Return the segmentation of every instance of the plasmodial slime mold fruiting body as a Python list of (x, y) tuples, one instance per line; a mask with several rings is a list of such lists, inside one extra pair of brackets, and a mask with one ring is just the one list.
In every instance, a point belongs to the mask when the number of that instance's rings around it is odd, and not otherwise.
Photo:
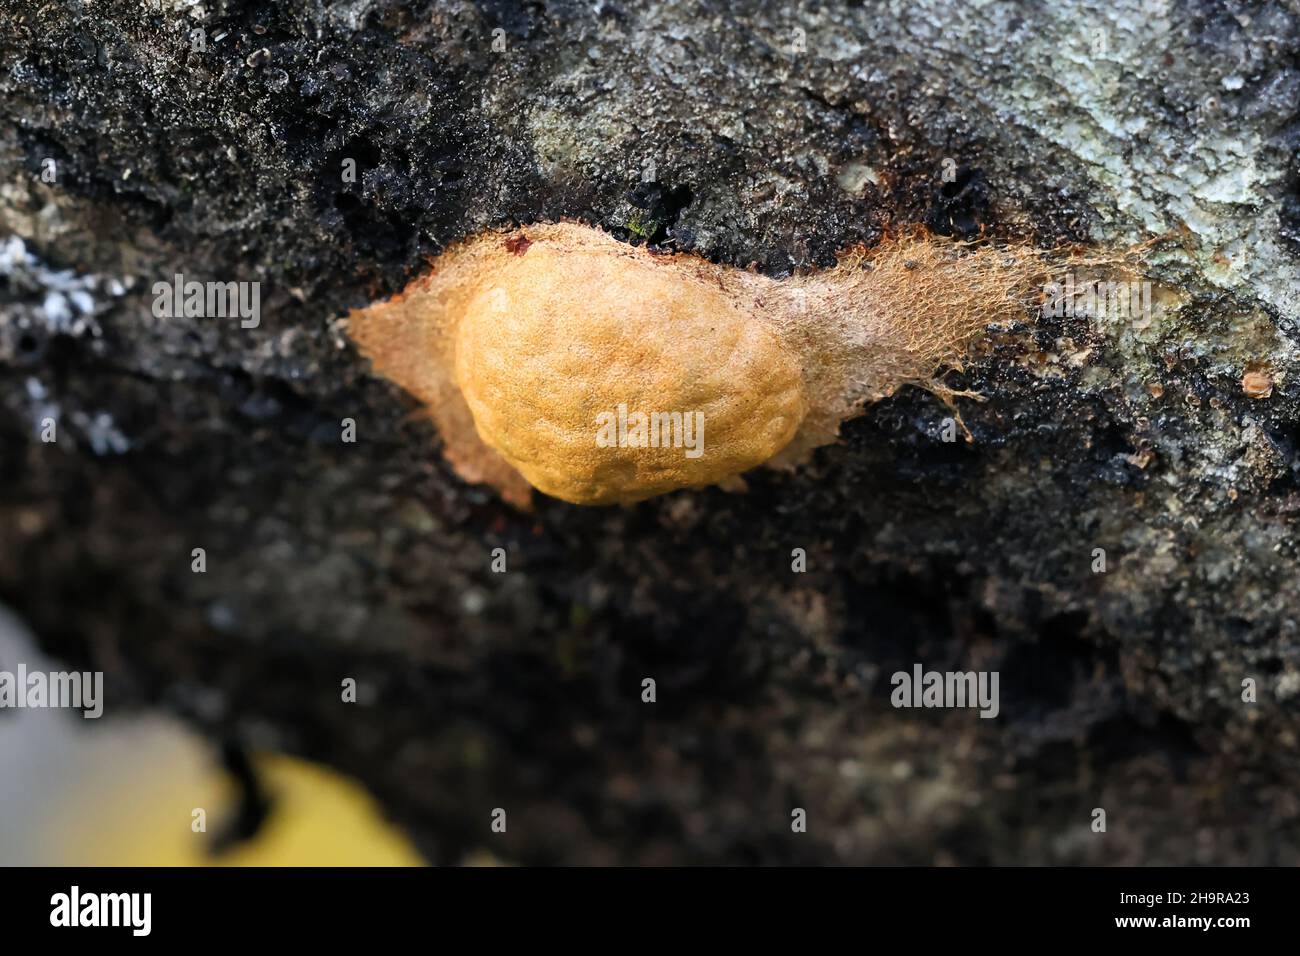
[(562, 222), (476, 236), (449, 249), (398, 296), (351, 314), (349, 331), (379, 373), (425, 403), (444, 441), (444, 452), (462, 478), (491, 484), (516, 505), (527, 506), (531, 487), (580, 505), (628, 503), (681, 488), (730, 483), (755, 465), (797, 465), (813, 448), (836, 440), (840, 423), (907, 383), (945, 392), (934, 377), (942, 368), (958, 365), (972, 343), (990, 324), (1022, 320), (1048, 269), (1046, 254), (1027, 245), (968, 244), (918, 233), (889, 239), (873, 249), (854, 249), (827, 271), (780, 281), (692, 256), (660, 254), (626, 244), (585, 225)]

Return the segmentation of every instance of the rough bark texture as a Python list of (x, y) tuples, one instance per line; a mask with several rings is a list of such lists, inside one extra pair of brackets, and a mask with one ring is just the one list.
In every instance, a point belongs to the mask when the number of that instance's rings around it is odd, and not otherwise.
[[(1300, 863), (1300, 553), (1300, 381), (1296, 374), (1300, 222), (1300, 7), (1212, 0), (768, 4), (756, 0), (646, 4), (285, 0), (281, 3), (0, 0), (0, 229), (13, 235), (0, 254), (0, 597), (33, 627), (48, 654), (106, 670), (109, 713), (162, 707), (219, 736), (308, 755), (360, 777), (435, 863), (480, 851), (515, 862)], [(872, 407), (808, 468), (753, 476), (748, 494), (680, 493), (626, 509), (585, 509), (546, 500), (529, 516), (454, 478), (409, 397), (371, 376), (340, 327), (347, 311), (397, 290), (446, 244), (491, 225), (566, 217), (776, 276), (833, 261), (834, 250), (913, 222), (944, 232), (1124, 246), (1169, 232), (1180, 240), (1153, 256), (1153, 276), (1180, 295), (1157, 323), (1051, 318), (997, 337), (953, 383), (988, 396), (960, 406), (974, 443), (941, 442), (942, 404), (914, 389)], [(914, 664), (1001, 672), (1002, 714), (891, 708), (889, 676)], [(151, 286), (173, 277), (261, 283), (262, 320), (154, 318)], [(339, 682), (360, 680), (363, 703), (341, 704)], [(1273, 383), (1267, 398), (1246, 394), (1248, 371)], [(509, 810), (509, 833), (490, 833), (492, 808)], [(807, 808), (808, 833), (791, 833), (792, 808)], [(658, 703), (641, 703), (642, 678), (658, 680)], [(509, 571), (490, 573), (492, 549), (505, 548)], [(58, 421), (58, 442), (40, 441), (42, 419)], [(808, 572), (791, 572), (793, 548), (807, 549)], [(340, 442), (341, 419), (355, 419), (358, 441)], [(207, 573), (190, 572), (196, 547), (206, 549)], [(1242, 702), (1243, 679), (1258, 682), (1258, 702)]]

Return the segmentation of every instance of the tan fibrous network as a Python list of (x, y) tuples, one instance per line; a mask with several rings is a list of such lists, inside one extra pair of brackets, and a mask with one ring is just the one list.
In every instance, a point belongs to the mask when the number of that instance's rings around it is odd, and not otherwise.
[(491, 484), (512, 504), (528, 507), (531, 487), (569, 502), (594, 505), (628, 503), (685, 487), (735, 486), (741, 473), (762, 464), (788, 467), (804, 461), (812, 449), (836, 440), (840, 423), (909, 383), (951, 399), (937, 374), (960, 365), (970, 346), (989, 326), (1027, 320), (1053, 266), (1052, 255), (1027, 245), (960, 242), (915, 232), (847, 253), (828, 271), (778, 280), (684, 254), (662, 254), (627, 245), (588, 225), (559, 222), (479, 235), (450, 248), (400, 294), (350, 315), (349, 332), (378, 373), (410, 392), (427, 407), (443, 440), (445, 455), (464, 480)]

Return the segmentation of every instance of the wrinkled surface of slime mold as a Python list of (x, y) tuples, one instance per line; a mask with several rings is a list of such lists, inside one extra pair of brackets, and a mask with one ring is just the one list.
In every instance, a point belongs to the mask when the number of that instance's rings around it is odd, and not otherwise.
[(579, 505), (630, 503), (680, 488), (737, 484), (739, 474), (761, 464), (789, 467), (805, 460), (810, 450), (835, 440), (841, 422), (908, 383), (950, 396), (936, 378), (941, 369), (959, 366), (970, 345), (989, 325), (1025, 320), (1049, 269), (1049, 254), (1029, 246), (964, 243), (915, 232), (846, 253), (827, 271), (780, 280), (683, 254), (662, 254), (622, 243), (595, 228), (562, 222), (483, 234), (448, 249), (398, 296), (351, 314), (348, 329), (377, 372), (424, 402), (443, 437), (445, 454), (463, 479), (491, 484), (516, 505), (527, 507), (531, 488)]

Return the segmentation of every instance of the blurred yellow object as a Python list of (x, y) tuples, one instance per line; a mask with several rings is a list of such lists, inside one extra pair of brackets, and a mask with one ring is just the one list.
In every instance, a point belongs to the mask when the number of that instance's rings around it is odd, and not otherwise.
[(281, 755), (269, 755), (254, 761), (259, 774), (273, 802), (266, 820), (253, 839), (240, 843), (214, 859), (218, 864), (234, 866), (421, 866), (423, 862), (402, 833), (383, 818), (381, 808), (359, 784), (325, 767)]
[[(408, 866), (424, 864), (401, 830), (386, 821), (378, 805), (359, 783), (321, 765), (276, 753), (227, 752), (228, 771), (209, 743), (175, 719), (161, 714), (141, 714), (98, 720), (54, 708), (8, 710), (0, 720), (0, 866)], [(35, 641), (22, 623), (0, 605), (0, 661), (25, 661), (31, 670), (51, 667), (35, 649)], [(241, 841), (221, 840), (238, 821), (252, 837)]]
[(156, 743), (146, 767), (118, 768), (105, 779), (101, 769), (83, 782), (82, 796), (68, 797), (44, 828), (53, 837), (49, 863), (96, 866), (417, 866), (425, 864), (401, 831), (383, 819), (381, 808), (358, 783), (320, 765), (279, 754), (255, 755), (252, 762), (261, 788), (269, 800), (268, 812), (254, 836), (214, 852), (213, 838), (239, 811), (238, 789), (228, 775), (194, 741), (171, 739)]

